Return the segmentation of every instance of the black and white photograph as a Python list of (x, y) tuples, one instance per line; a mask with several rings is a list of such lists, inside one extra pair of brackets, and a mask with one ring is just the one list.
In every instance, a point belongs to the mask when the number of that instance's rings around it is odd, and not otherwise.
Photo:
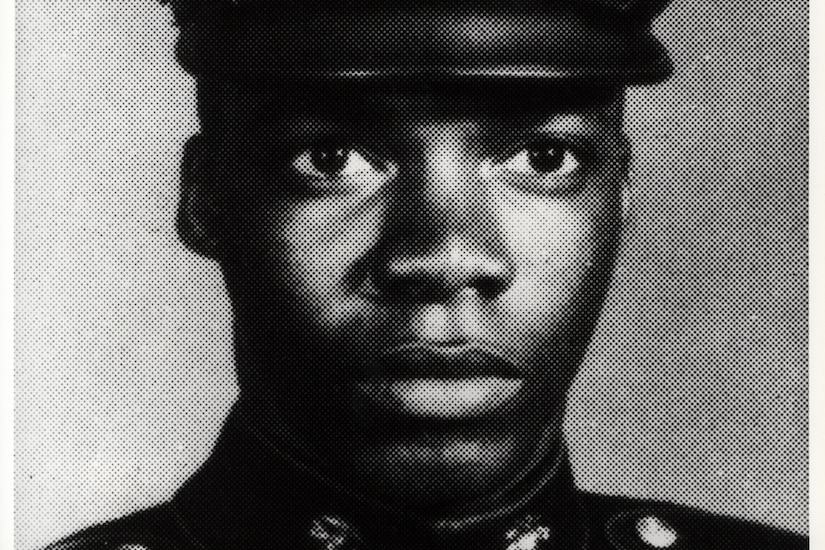
[(123, 0), (16, 0), (14, 31), (14, 366), (14, 548), (20, 550), (789, 550), (810, 548), (809, 491), (809, 337), (809, 162), (809, 3), (805, 0)]

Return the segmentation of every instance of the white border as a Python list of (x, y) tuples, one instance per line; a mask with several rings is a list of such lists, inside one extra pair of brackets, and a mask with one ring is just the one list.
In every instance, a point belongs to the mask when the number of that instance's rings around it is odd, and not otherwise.
[(0, 548), (14, 548), (13, 414), (14, 410), (13, 308), (13, 272), (14, 182), (14, 74), (15, 2), (1, 2), (0, 7), (0, 85), (0, 171), (0, 183), (0, 258), (4, 259), (0, 285), (0, 304), (2, 308), (2, 340), (0, 344)]
[(825, 190), (822, 185), (825, 167), (822, 156), (825, 146), (823, 135), (825, 109), (822, 104), (825, 99), (823, 88), (825, 81), (821, 73), (825, 51), (825, 42), (821, 33), (813, 32), (825, 18), (825, 8), (821, 0), (809, 0), (810, 10), (809, 30), (810, 58), (810, 166), (809, 195), (810, 199), (809, 250), (810, 271), (809, 332), (809, 415), (810, 531), (811, 549), (825, 548), (825, 530), (819, 521), (825, 508), (822, 493), (823, 476), (825, 472), (821, 459), (825, 454), (825, 446), (819, 436), (822, 418), (825, 376), (820, 367), (823, 363), (823, 346), (822, 337), (825, 333), (825, 324), (823, 316), (819, 314), (823, 301), (823, 263), (821, 242), (825, 235), (825, 222), (821, 216), (825, 202)]

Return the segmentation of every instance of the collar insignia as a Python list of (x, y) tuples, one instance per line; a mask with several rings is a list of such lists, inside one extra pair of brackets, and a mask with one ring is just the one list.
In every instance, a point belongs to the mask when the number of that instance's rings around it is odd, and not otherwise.
[(519, 523), (505, 533), (505, 538), (508, 544), (505, 550), (540, 550), (551, 537), (551, 532), (549, 528), (539, 523), (538, 519), (532, 515), (528, 515)]

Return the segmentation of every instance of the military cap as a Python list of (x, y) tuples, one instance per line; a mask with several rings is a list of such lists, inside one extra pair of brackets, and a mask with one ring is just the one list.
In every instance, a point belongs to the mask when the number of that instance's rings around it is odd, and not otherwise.
[(671, 0), (413, 0), (394, 2), (374, 0), (160, 0), (171, 5), (181, 31), (177, 51), (182, 66), (195, 75), (242, 77), (261, 75), (284, 80), (325, 79), (379, 80), (384, 79), (438, 79), (607, 80), (617, 84), (657, 83), (669, 77), (673, 67), (666, 50), (651, 32), (651, 22)]

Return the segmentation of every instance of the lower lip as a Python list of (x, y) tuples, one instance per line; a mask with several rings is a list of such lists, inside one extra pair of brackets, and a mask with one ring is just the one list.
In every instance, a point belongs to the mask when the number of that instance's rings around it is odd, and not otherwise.
[(459, 419), (476, 417), (489, 414), (500, 408), (517, 394), (523, 385), (523, 380), (493, 376), (477, 376), (462, 378), (422, 378), (382, 379), (363, 381), (358, 384), (360, 392), (381, 405), (406, 415), (447, 419)]

